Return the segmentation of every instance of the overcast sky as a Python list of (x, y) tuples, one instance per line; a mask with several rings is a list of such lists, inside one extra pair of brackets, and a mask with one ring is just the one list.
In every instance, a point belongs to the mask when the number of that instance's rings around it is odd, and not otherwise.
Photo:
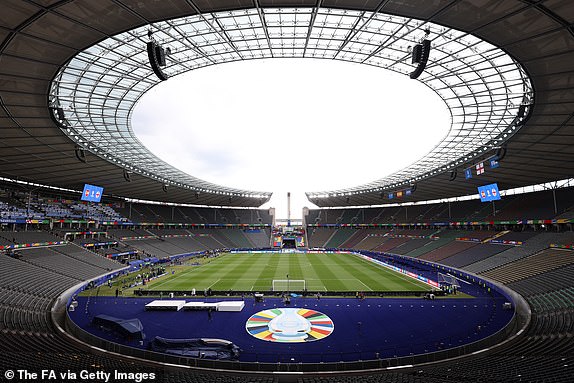
[(442, 100), (430, 89), (407, 76), (365, 65), (329, 60), (297, 59), (269, 59), (223, 64), (195, 70), (163, 82), (145, 94), (135, 108), (132, 122), (135, 133), (144, 144), (159, 157), (178, 168), (201, 179), (222, 185), (250, 190), (274, 192), (271, 201), (262, 207), (276, 207), (277, 218), (287, 218), (287, 191), (292, 195), (291, 218), (300, 218), (303, 206), (314, 207), (305, 197), (304, 191), (324, 191), (354, 186), (381, 178), (408, 165), (428, 152), (447, 134), (450, 123), (450, 115)]

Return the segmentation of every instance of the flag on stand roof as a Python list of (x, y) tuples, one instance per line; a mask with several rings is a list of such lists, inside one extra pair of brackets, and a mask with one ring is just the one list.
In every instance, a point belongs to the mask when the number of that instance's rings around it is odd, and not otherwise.
[(484, 164), (485, 163), (481, 162), (477, 164), (476, 165), (476, 174), (479, 175), (483, 174), (484, 172)]
[(493, 169), (494, 169), (499, 167), (499, 163), (497, 158), (494, 158), (490, 159), (490, 168)]

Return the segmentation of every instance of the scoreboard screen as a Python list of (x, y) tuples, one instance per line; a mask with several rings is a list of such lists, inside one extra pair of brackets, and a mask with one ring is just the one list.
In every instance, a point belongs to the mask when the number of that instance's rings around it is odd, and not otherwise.
[(94, 202), (100, 202), (103, 192), (103, 187), (96, 186), (88, 184), (85, 184), (84, 187), (82, 195), (81, 200), (85, 201)]
[(487, 202), (501, 199), (499, 192), (498, 185), (495, 183), (487, 185), (478, 187), (478, 192), (482, 203), (483, 202)]

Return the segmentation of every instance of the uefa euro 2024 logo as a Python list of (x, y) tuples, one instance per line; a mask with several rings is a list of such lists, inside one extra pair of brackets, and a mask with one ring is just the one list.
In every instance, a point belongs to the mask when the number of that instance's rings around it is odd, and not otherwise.
[(257, 338), (265, 341), (289, 343), (300, 342), (309, 342), (323, 339), (331, 334), (334, 329), (334, 323), (328, 316), (315, 310), (299, 308), (275, 308), (258, 312), (250, 317), (246, 323), (246, 329), (248, 333)]

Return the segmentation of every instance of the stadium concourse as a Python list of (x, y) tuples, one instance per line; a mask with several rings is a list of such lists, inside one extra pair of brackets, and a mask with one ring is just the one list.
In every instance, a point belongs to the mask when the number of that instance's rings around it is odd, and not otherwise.
[[(574, 246), (573, 133), (574, 4), (559, 0), (458, 1), (426, 2), (411, 0), (308, 0), (160, 1), (4, 0), (0, 20), (0, 377), (1, 381), (31, 381), (42, 370), (81, 374), (66, 381), (93, 381), (110, 372), (114, 381), (217, 382), (571, 382), (574, 375)], [(187, 71), (225, 62), (274, 57), (304, 57), (342, 60), (381, 67), (421, 81), (443, 99), (453, 117), (450, 132), (430, 153), (403, 170), (368, 184), (335, 191), (307, 192), (308, 199), (320, 208), (306, 211), (300, 233), (306, 238), (288, 243), (333, 253), (350, 250), (419, 278), (439, 270), (471, 285), (479, 299), (497, 302), (472, 320), (499, 323), (500, 332), (477, 327), (458, 345), (443, 347), (441, 342), (399, 355), (374, 355), (330, 363), (300, 360), (260, 363), (256, 360), (226, 362), (202, 358), (168, 357), (155, 352), (125, 348), (107, 335), (92, 337), (72, 326), (71, 315), (82, 322), (96, 301), (74, 294), (86, 288), (95, 291), (112, 276), (150, 264), (157, 275), (157, 265), (238, 249), (268, 249), (276, 245), (273, 210), (260, 209), (272, 193), (232, 188), (207, 182), (173, 168), (143, 147), (131, 130), (130, 115), (137, 100), (156, 84)], [(285, 306), (247, 318), (246, 330), (258, 333), (257, 321), (273, 322), (279, 316), (295, 319), (309, 335), (334, 324), (322, 312), (307, 310), (297, 316)], [(498, 184), (503, 198), (486, 204), (469, 197), (486, 185)], [(139, 322), (116, 318), (122, 330), (134, 334)], [(330, 303), (354, 298), (321, 298), (321, 311)], [(426, 318), (414, 316), (404, 320), (414, 327)], [(380, 303), (397, 297), (365, 298)], [(323, 340), (316, 341), (313, 352), (320, 353)], [(533, 185), (544, 185), (535, 191), (520, 194)], [(112, 305), (115, 297), (95, 297)], [(283, 338), (302, 334), (284, 330)], [(500, 317), (510, 308), (510, 321)], [(160, 341), (164, 350), (175, 343)], [(117, 315), (133, 309), (127, 304)]]

